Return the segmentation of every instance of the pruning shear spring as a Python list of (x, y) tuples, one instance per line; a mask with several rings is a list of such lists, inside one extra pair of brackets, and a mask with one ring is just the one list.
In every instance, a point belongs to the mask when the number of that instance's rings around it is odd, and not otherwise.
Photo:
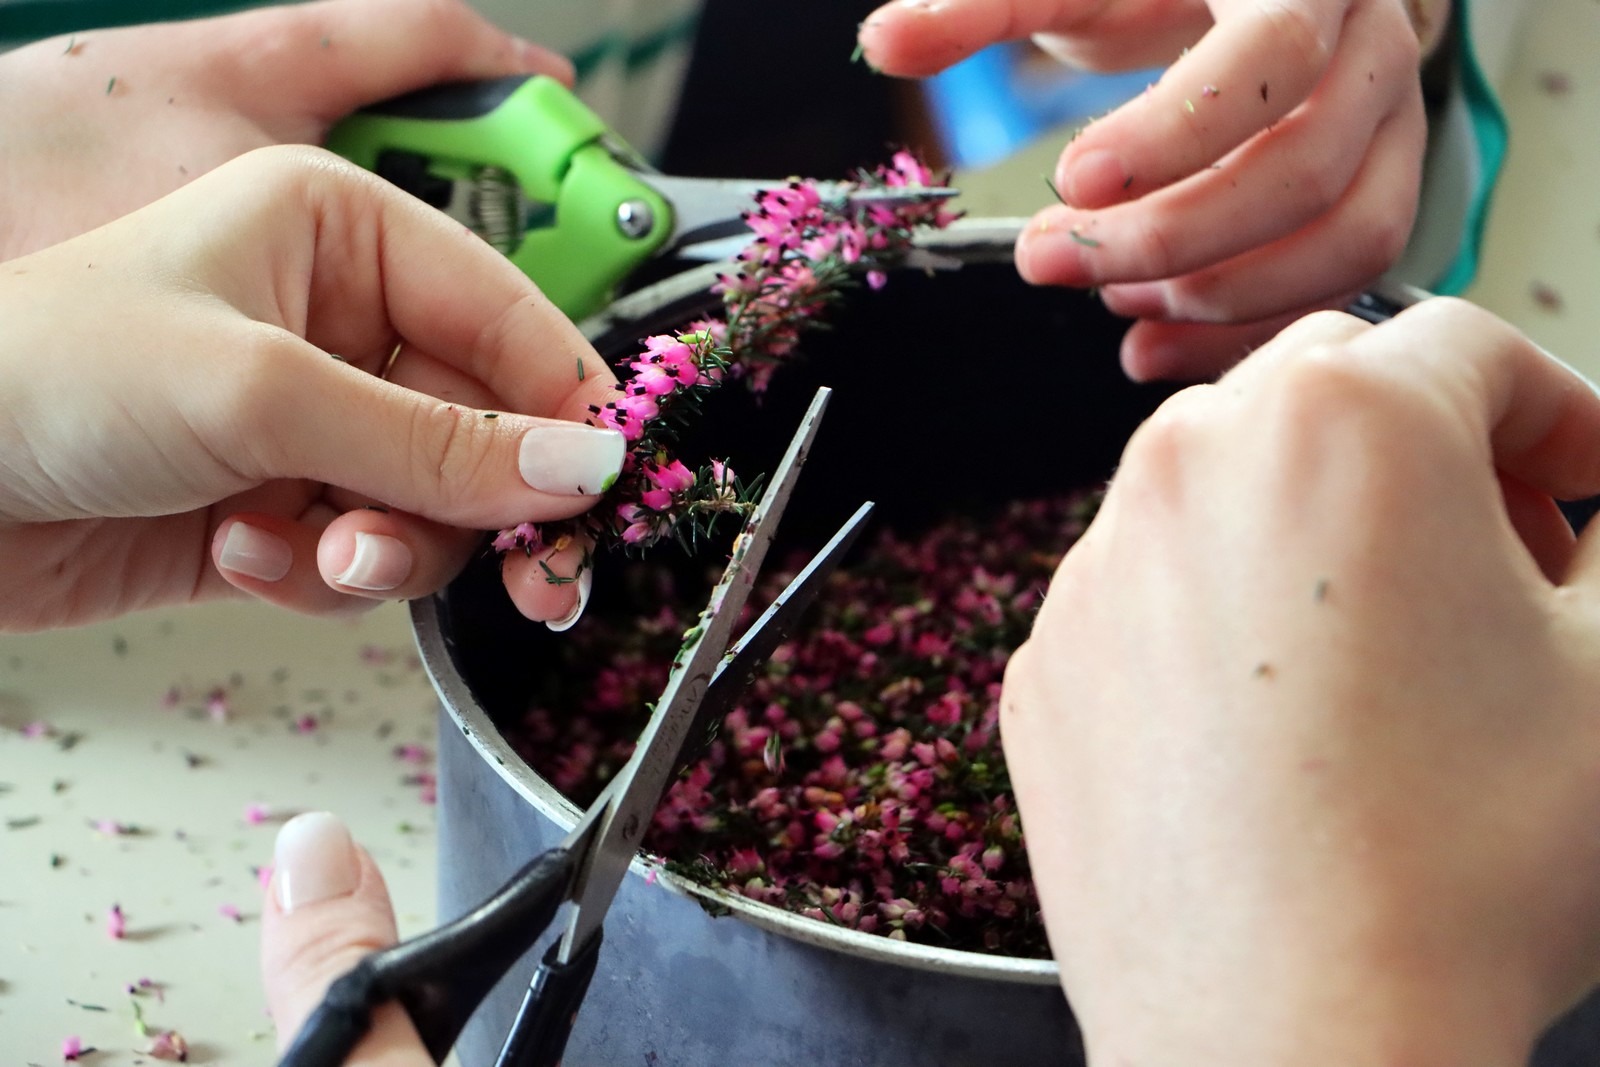
[(563, 937), (552, 946), (538, 968), (499, 1057), (496, 1067), (557, 1067), (598, 960), (603, 918), (671, 781), (695, 756), (697, 746), (685, 744), (728, 713), (756, 670), (788, 634), (861, 529), (873, 505), (864, 503), (731, 649), (728, 643), (814, 438), (830, 393), (818, 392), (765, 491), (733, 545), (731, 558), (696, 625), (686, 634), (663, 693), (628, 762), (557, 847), (537, 857), (476, 909), (441, 928), (371, 955), (334, 983), (280, 1061), (280, 1067), (333, 1067), (342, 1064), (369, 1028), (373, 1009), (397, 1001), (409, 1015), (435, 1062), (442, 1062), (476, 1008), (515, 961), (544, 934), (564, 901), (573, 904)]

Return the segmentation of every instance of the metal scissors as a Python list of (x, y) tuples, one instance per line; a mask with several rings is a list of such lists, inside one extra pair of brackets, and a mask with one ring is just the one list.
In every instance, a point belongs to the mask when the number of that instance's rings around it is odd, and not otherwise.
[[(505, 254), (568, 316), (577, 320), (604, 308), (622, 279), (652, 257), (719, 258), (729, 253), (726, 238), (746, 232), (741, 219), (759, 192), (784, 186), (787, 182), (674, 177), (655, 172), (593, 112), (553, 78), (518, 76), (423, 89), (365, 109), (333, 127), (326, 146), (451, 215)], [(941, 187), (864, 188), (849, 182), (817, 183), (822, 197), (853, 203), (897, 203), (951, 197), (957, 190)]]
[(755, 671), (787, 636), (861, 529), (873, 505), (864, 503), (731, 649), (728, 643), (817, 431), (830, 391), (819, 390), (762, 497), (734, 542), (731, 558), (696, 625), (687, 632), (665, 688), (631, 758), (558, 847), (537, 857), (480, 906), (445, 926), (369, 956), (333, 984), (280, 1061), (280, 1067), (334, 1067), (343, 1062), (369, 1028), (372, 1011), (384, 1002), (398, 1002), (411, 1018), (435, 1062), (442, 1062), (475, 1009), (516, 960), (547, 930), (563, 902), (573, 902), (563, 937), (553, 944), (536, 971), (497, 1063), (498, 1067), (557, 1067), (596, 966), (604, 916), (669, 784), (697, 753), (689, 739), (701, 736), (730, 710)]

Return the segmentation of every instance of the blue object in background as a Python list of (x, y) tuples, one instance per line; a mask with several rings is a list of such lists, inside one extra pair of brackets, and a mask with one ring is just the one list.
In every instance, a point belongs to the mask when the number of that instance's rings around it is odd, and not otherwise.
[(1054, 62), (1027, 43), (1008, 43), (989, 47), (928, 80), (925, 89), (928, 108), (949, 163), (958, 168), (982, 167), (1002, 160), (1048, 130), (1075, 119), (1085, 119), (1112, 109), (1138, 93), (1160, 75), (1161, 67), (1111, 75), (1089, 74)]

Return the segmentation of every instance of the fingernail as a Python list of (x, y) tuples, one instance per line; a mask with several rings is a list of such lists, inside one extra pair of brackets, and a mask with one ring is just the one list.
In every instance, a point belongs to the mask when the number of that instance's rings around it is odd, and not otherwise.
[(576, 581), (577, 601), (570, 613), (561, 619), (546, 622), (547, 627), (554, 632), (563, 632), (571, 628), (581, 616), (588, 601), (592, 584), (593, 571), (591, 566), (584, 566)]
[(900, 6), (908, 8), (930, 12), (936, 12), (945, 6), (944, 0), (900, 0)]
[(404, 542), (389, 536), (358, 531), (355, 535), (355, 552), (347, 568), (335, 578), (336, 582), (349, 588), (367, 591), (383, 591), (396, 588), (410, 575), (413, 564), (413, 553)]
[(626, 443), (621, 433), (612, 429), (573, 423), (547, 423), (534, 426), (524, 434), (519, 453), (519, 468), (524, 481), (532, 488), (557, 495), (591, 495), (603, 492), (611, 486), (622, 467)]
[(218, 567), (262, 581), (277, 582), (287, 575), (293, 563), (293, 550), (286, 540), (261, 529), (242, 522), (236, 522), (230, 526), (218, 554)]
[(348, 830), (339, 819), (327, 812), (310, 812), (295, 816), (284, 825), (277, 836), (274, 854), (274, 891), (279, 908), (287, 914), (299, 908), (352, 893), (359, 882), (360, 870), (354, 845)]

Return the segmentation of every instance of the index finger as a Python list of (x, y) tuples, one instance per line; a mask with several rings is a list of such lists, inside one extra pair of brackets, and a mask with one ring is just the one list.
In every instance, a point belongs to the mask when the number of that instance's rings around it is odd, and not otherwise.
[(1126, 68), (1168, 62), (1184, 46), (1196, 40), (1212, 22), (1202, 0), (898, 0), (878, 8), (863, 23), (858, 37), (867, 60), (874, 68), (893, 75), (912, 77), (932, 75), (994, 43), (1038, 37), (1041, 46), (1069, 62), (1092, 69)]
[(1600, 493), (1600, 394), (1592, 383), (1493, 314), (1459, 299), (1437, 298), (1415, 305), (1389, 322), (1366, 331), (1348, 342), (1349, 351), (1379, 373), (1405, 377), (1435, 394), (1481, 431), (1496, 470), (1557, 499), (1579, 499)]
[(1344, 28), (1348, 0), (1288, 0), (1280, 4), (1229, 3), (1216, 3), (1216, 23), (1192, 50), (1177, 60), (1155, 85), (1102, 120), (1087, 127), (1063, 152), (1055, 181), (1062, 196), (1075, 207), (1093, 208), (1133, 198), (1199, 171), (1289, 113), (1310, 95), (1328, 69)]

